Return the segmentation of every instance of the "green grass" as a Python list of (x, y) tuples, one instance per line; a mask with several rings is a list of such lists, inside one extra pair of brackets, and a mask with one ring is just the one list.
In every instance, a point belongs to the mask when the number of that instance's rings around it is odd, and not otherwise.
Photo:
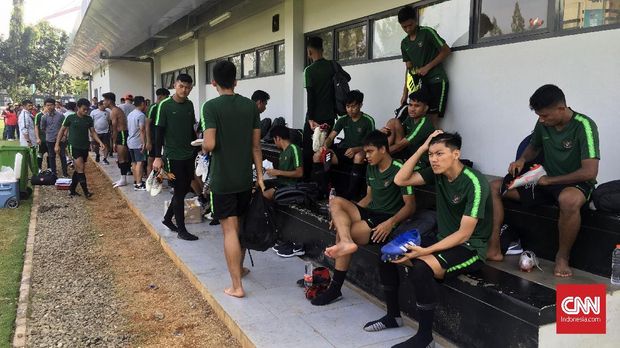
[(11, 346), (18, 297), (24, 258), (25, 245), (29, 224), (32, 199), (20, 202), (20, 206), (16, 209), (12, 209), (4, 208), (0, 209), (0, 347), (7, 347)]

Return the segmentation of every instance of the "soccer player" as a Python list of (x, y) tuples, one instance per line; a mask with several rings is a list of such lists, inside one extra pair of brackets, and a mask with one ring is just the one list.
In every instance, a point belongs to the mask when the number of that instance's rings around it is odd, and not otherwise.
[(66, 117), (63, 114), (59, 113), (55, 107), (55, 101), (52, 99), (46, 99), (44, 103), (44, 115), (41, 121), (41, 128), (47, 140), (48, 158), (49, 167), (55, 175), (57, 173), (56, 160), (56, 156), (59, 156), (61, 164), (62, 174), (64, 177), (68, 177), (68, 167), (66, 155), (66, 150), (67, 140), (66, 136), (62, 137), (59, 146), (60, 152), (56, 152), (56, 139)]
[(33, 103), (29, 100), (23, 100), (21, 106), (22, 104), (22, 109), (19, 114), (18, 119), (18, 131), (20, 143), (21, 146), (25, 146), (31, 148), (36, 146), (36, 140), (34, 120), (31, 113), (33, 109)]
[[(493, 209), (488, 181), (485, 176), (476, 170), (464, 166), (460, 161), (462, 140), (459, 134), (444, 133), (439, 130), (431, 134), (427, 140), (406, 162), (395, 177), (395, 183), (401, 186), (434, 184), (436, 189), (436, 199), (438, 226), (437, 242), (427, 247), (417, 246), (407, 246), (408, 252), (400, 259), (393, 262), (410, 267), (409, 278), (414, 286), (419, 322), (417, 335), (393, 347), (426, 347), (433, 342), (432, 329), (435, 308), (438, 301), (436, 286), (436, 280), (474, 271), (481, 267), (486, 257), (488, 240), (491, 234)], [(431, 166), (415, 172), (415, 167), (422, 157), (428, 151)]]
[[(187, 98), (193, 87), (193, 79), (187, 74), (179, 74), (175, 82), (175, 94), (165, 99), (159, 103), (155, 120), (155, 136), (153, 146), (153, 170), (159, 171), (164, 166), (161, 158), (163, 146), (167, 162), (167, 171), (175, 175), (174, 186), (174, 195), (161, 223), (177, 234), (178, 238), (190, 241), (197, 240), (198, 237), (188, 232), (185, 225), (184, 206), (184, 200), (186, 195), (190, 190), (191, 183), (194, 177), (194, 167), (195, 153), (191, 143), (195, 138), (194, 126), (196, 122), (193, 103)], [(174, 215), (176, 225), (171, 221)]]
[[(243, 272), (243, 259), (244, 251), (241, 247), (238, 236), (240, 225), (239, 218), (245, 215), (250, 201), (253, 183), (252, 162), (257, 169), (262, 168), (262, 154), (260, 144), (259, 112), (255, 102), (234, 92), (236, 84), (236, 66), (228, 61), (219, 61), (214, 65), (212, 85), (217, 89), (219, 97), (203, 103), (201, 117), (201, 129), (203, 133), (203, 153), (212, 152), (210, 176), (211, 180), (211, 209), (213, 217), (221, 222), (224, 235), (224, 249), (228, 268), (233, 285), (223, 291), (228, 295), (235, 297), (245, 297), (241, 279)], [(257, 170), (257, 183), (264, 192), (263, 174), (261, 170)]]
[(363, 139), (363, 149), (369, 164), (366, 171), (367, 194), (363, 199), (356, 203), (340, 197), (336, 197), (330, 200), (331, 224), (336, 228), (336, 245), (326, 248), (325, 255), (335, 259), (335, 270), (332, 282), (326, 291), (312, 300), (312, 305), (326, 305), (342, 297), (341, 289), (344, 282), (352, 255), (358, 249), (358, 245), (375, 244), (382, 244), (396, 227), (415, 212), (415, 199), (412, 187), (400, 187), (395, 184), (394, 177), (402, 166), (401, 162), (392, 159), (388, 151), (387, 139), (386, 135), (375, 129)]
[(266, 92), (262, 90), (258, 90), (254, 91), (251, 97), (252, 101), (253, 101), (257, 104), (258, 109), (261, 114), (266, 110), (268, 102), (270, 98), (270, 95)]
[(115, 105), (115, 94), (111, 92), (103, 93), (104, 106), (110, 110), (110, 115), (112, 130), (112, 138), (113, 146), (118, 155), (117, 161), (121, 176), (119, 180), (114, 183), (113, 187), (119, 187), (127, 185), (126, 175), (131, 172), (131, 168), (128, 157), (127, 136), (128, 138), (127, 123), (127, 118), (122, 109)]
[[(41, 127), (41, 122), (44, 117), (43, 111), (39, 111), (35, 116), (34, 120), (35, 126), (35, 131), (36, 141), (38, 146), (37, 159), (37, 163), (39, 171), (43, 170), (43, 159), (44, 155), (48, 153), (45, 133)], [(48, 156), (47, 167), (50, 168), (49, 161), (49, 154)]]
[[(99, 101), (97, 104), (95, 109), (91, 109), (90, 115), (93, 119), (94, 123), (94, 127), (99, 137), (105, 144), (109, 144), (110, 140), (110, 116), (102, 101)], [(95, 161), (98, 162), (100, 161), (100, 151), (99, 144), (95, 141), (92, 142), (94, 152), (96, 156)], [(104, 151), (103, 158), (102, 162), (107, 165), (109, 164), (107, 159), (108, 155), (107, 151)], [(94, 97), (93, 100), (97, 100)]]
[(265, 185), (269, 187), (263, 193), (265, 198), (272, 200), (276, 190), (281, 187), (294, 184), (302, 178), (303, 174), (303, 169), (301, 157), (301, 149), (290, 141), (290, 129), (282, 125), (272, 127), (271, 132), (275, 144), (281, 151), (279, 157), (277, 169), (267, 169), (266, 174), (273, 177), (277, 177), (277, 179), (265, 181)]
[(68, 140), (69, 150), (74, 160), (75, 170), (72, 177), (69, 196), (73, 197), (79, 195), (76, 191), (77, 184), (80, 184), (86, 198), (90, 198), (92, 194), (88, 189), (86, 177), (84, 173), (85, 164), (87, 160), (88, 156), (90, 142), (89, 139), (89, 133), (92, 138), (99, 143), (101, 147), (105, 148), (105, 144), (100, 140), (94, 128), (94, 123), (92, 118), (88, 114), (90, 110), (90, 102), (83, 98), (78, 100), (76, 113), (68, 116), (64, 119), (62, 126), (56, 138), (55, 148), (55, 152), (59, 153), (61, 141), (68, 131)]
[(141, 191), (146, 190), (145, 184), (142, 180), (145, 142), (145, 115), (146, 105), (144, 97), (140, 96), (136, 96), (133, 100), (134, 106), (134, 110), (130, 112), (127, 118), (128, 128), (128, 138), (127, 143), (131, 160), (134, 180), (134, 190)]
[(165, 99), (170, 96), (169, 90), (165, 88), (160, 88), (156, 90), (156, 95), (157, 97), (156, 102), (149, 106), (146, 115), (145, 125), (146, 135), (146, 145), (145, 147), (148, 155), (147, 170), (146, 172), (148, 176), (152, 170), (152, 164), (155, 158), (152, 151), (155, 133), (155, 127), (153, 123), (156, 117), (157, 107), (161, 101)]
[[(543, 166), (548, 174), (539, 179), (536, 185), (530, 188), (522, 187), (506, 191), (504, 197), (513, 200), (519, 200), (527, 205), (556, 204), (559, 208), (558, 228), (559, 232), (559, 246), (556, 256), (554, 274), (559, 277), (572, 277), (572, 271), (569, 266), (569, 259), (571, 250), (581, 226), (581, 207), (588, 201), (596, 183), (600, 157), (598, 132), (596, 123), (588, 117), (568, 108), (563, 91), (555, 85), (544, 85), (535, 91), (530, 98), (530, 108), (537, 114), (538, 118), (529, 144), (519, 159), (509, 165), (509, 173), (515, 176), (521, 172), (527, 162), (531, 161), (542, 152), (544, 159)], [(492, 182), (492, 192), (494, 211), (493, 233), (489, 247), (488, 259), (499, 261), (503, 259), (500, 249), (499, 231), (504, 219), (504, 208), (500, 192), (502, 180)]]

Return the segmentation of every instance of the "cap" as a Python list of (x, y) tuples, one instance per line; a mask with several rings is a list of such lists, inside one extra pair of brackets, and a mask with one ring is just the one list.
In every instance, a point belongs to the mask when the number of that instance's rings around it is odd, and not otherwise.
[(124, 99), (128, 100), (132, 100), (132, 102), (134, 98), (133, 95), (129, 94), (126, 94), (124, 97)]

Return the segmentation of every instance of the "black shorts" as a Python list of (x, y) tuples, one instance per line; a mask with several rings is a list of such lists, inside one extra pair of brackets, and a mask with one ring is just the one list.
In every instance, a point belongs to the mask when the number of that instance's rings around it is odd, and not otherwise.
[(332, 149), (338, 160), (338, 163), (341, 164), (347, 163), (348, 164), (353, 164), (353, 158), (350, 158), (345, 155), (345, 152), (349, 149), (343, 147), (343, 148), (336, 146), (335, 145)]
[(547, 185), (536, 185), (525, 187), (525, 186), (517, 188), (520, 197), (520, 201), (526, 206), (534, 206), (548, 204), (552, 204), (557, 205), (560, 194), (565, 188), (574, 187), (581, 191), (588, 202), (595, 186), (588, 182), (579, 182), (581, 183), (569, 184)]
[[(97, 135), (103, 144), (109, 144), (110, 137), (110, 133), (97, 133)], [(92, 143), (94, 145), (98, 145), (99, 143), (95, 140), (93, 138)]]
[(456, 276), (460, 274), (468, 273), (476, 271), (480, 269), (484, 263), (480, 258), (477, 252), (468, 248), (464, 245), (458, 245), (458, 246), (445, 250), (437, 252), (432, 254), (438, 261), (443, 269), (446, 270), (445, 278)]
[(426, 85), (428, 93), (430, 98), (429, 103), (429, 107), (428, 114), (438, 114), (439, 117), (444, 117), (446, 105), (447, 104), (449, 87), (449, 81), (441, 81), (443, 82), (428, 84)]
[(70, 153), (72, 158), (75, 159), (82, 158), (85, 164), (86, 162), (88, 157), (89, 151), (88, 149), (77, 149), (70, 146), (69, 149), (70, 150), (69, 153)]
[(366, 222), (371, 229), (376, 227), (380, 224), (389, 219), (393, 216), (393, 214), (387, 213), (371, 210), (367, 208), (362, 207), (354, 203), (356, 207), (357, 207), (361, 217), (361, 220)]
[(116, 144), (117, 145), (127, 146), (128, 131), (126, 130), (124, 131), (120, 131), (117, 133)]
[(211, 192), (210, 196), (211, 204), (211, 210), (213, 218), (218, 219), (222, 219), (235, 216), (240, 217), (245, 215), (249, 206), (252, 193), (252, 189), (238, 193), (224, 194), (216, 194)]
[(42, 155), (48, 152), (48, 150), (47, 143), (45, 141), (41, 141), (41, 144), (38, 145), (38, 153)]

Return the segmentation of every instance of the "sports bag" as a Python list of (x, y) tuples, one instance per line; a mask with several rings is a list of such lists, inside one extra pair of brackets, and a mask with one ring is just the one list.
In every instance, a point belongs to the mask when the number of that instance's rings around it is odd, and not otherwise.
[(279, 205), (285, 206), (292, 205), (296, 205), (309, 206), (318, 200), (319, 189), (317, 183), (312, 182), (310, 183), (299, 183), (278, 188), (274, 194), (274, 202)]
[(271, 118), (265, 118), (261, 120), (260, 123), (261, 139), (263, 139), (268, 133), (271, 127), (272, 123), (272, 122)]
[(273, 246), (277, 239), (277, 232), (273, 218), (273, 209), (269, 203), (264, 197), (261, 189), (259, 188), (253, 192), (248, 211), (243, 222), (243, 227), (239, 233), (239, 238), (241, 246), (248, 249), (260, 251), (264, 251)]
[(285, 126), (286, 124), (284, 117), (277, 117), (272, 121), (271, 126), (269, 130), (262, 140), (269, 143), (273, 143), (273, 137), (271, 134), (271, 130), (276, 126)]
[(31, 177), (31, 184), (34, 185), (55, 185), (57, 178), (57, 176), (49, 170), (45, 170)]
[(592, 200), (596, 209), (604, 212), (615, 213), (620, 213), (620, 180), (615, 180), (599, 185), (594, 191), (592, 195)]
[(332, 65), (334, 72), (332, 79), (334, 88), (334, 96), (335, 104), (334, 109), (337, 115), (346, 115), (346, 97), (350, 90), (348, 83), (351, 79), (350, 75), (345, 71), (343, 69), (341, 65), (336, 61), (332, 60)]

